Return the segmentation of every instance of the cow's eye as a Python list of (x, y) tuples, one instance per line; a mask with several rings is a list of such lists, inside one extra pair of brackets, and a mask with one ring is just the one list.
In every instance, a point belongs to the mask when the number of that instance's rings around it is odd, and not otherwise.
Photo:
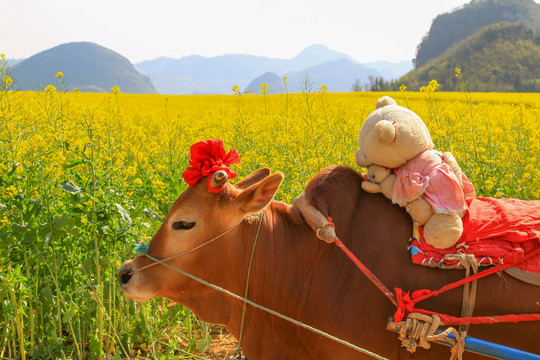
[(172, 229), (175, 230), (187, 230), (191, 229), (195, 226), (195, 222), (183, 221), (177, 221), (172, 224)]

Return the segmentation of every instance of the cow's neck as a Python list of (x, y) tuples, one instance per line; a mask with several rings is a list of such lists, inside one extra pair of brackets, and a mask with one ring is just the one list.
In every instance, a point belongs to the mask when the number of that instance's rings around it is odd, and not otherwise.
[[(287, 204), (273, 201), (267, 208), (264, 213), (263, 223), (258, 237), (254, 257), (252, 263), (248, 299), (258, 304), (288, 316), (294, 317), (300, 311), (298, 307), (307, 302), (312, 291), (317, 287), (305, 283), (320, 252), (320, 246), (326, 245), (316, 238), (313, 232), (302, 220), (296, 210)], [(230, 272), (230, 288), (243, 296), (246, 283), (246, 277), (254, 241), (256, 235), (257, 223), (241, 225), (236, 243), (232, 243), (233, 252), (238, 260), (234, 265), (237, 269)], [(269, 328), (267, 324), (272, 323), (274, 331), (280, 331), (280, 325), (275, 323), (276, 317), (247, 305), (247, 309), (244, 324), (244, 337), (265, 338), (264, 328)], [(231, 300), (230, 305), (230, 314), (227, 325), (228, 330), (237, 337), (240, 333), (243, 302)], [(268, 340), (266, 345), (258, 341), (246, 341), (253, 346), (272, 346), (272, 342)]]

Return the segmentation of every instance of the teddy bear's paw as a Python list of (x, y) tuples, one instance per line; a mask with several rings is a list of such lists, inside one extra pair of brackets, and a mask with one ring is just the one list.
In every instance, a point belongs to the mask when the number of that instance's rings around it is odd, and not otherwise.
[(406, 210), (414, 221), (420, 225), (425, 225), (430, 219), (434, 212), (433, 208), (425, 198), (421, 197), (406, 205)]
[(379, 193), (380, 191), (380, 185), (378, 184), (367, 181), (363, 181), (361, 184), (361, 188), (365, 191), (371, 193)]
[(423, 231), (424, 237), (427, 243), (432, 246), (439, 249), (445, 249), (455, 244), (461, 236), (463, 231), (463, 227), (461, 219), (456, 213), (452, 213), (450, 214), (434, 214), (424, 226)]

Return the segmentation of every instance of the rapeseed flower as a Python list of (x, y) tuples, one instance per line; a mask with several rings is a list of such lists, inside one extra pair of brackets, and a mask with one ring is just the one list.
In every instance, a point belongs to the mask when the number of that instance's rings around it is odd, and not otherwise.
[(13, 81), (11, 77), (9, 76), (5, 76), (3, 80), (4, 83), (6, 87), (10, 87), (12, 85)]

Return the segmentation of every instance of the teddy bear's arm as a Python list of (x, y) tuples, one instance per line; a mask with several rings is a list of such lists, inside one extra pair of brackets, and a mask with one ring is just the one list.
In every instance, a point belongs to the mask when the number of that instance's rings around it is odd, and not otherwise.
[(454, 156), (449, 152), (444, 152), (442, 156), (443, 161), (449, 165), (452, 169), (458, 180), (462, 188), (463, 188), (462, 175), (462, 171)]
[(363, 181), (361, 184), (362, 189), (367, 192), (372, 193), (383, 193), (388, 199), (392, 200), (393, 196), (394, 187), (396, 180), (396, 175), (392, 174), (386, 178), (379, 184), (373, 182), (367, 181)]

